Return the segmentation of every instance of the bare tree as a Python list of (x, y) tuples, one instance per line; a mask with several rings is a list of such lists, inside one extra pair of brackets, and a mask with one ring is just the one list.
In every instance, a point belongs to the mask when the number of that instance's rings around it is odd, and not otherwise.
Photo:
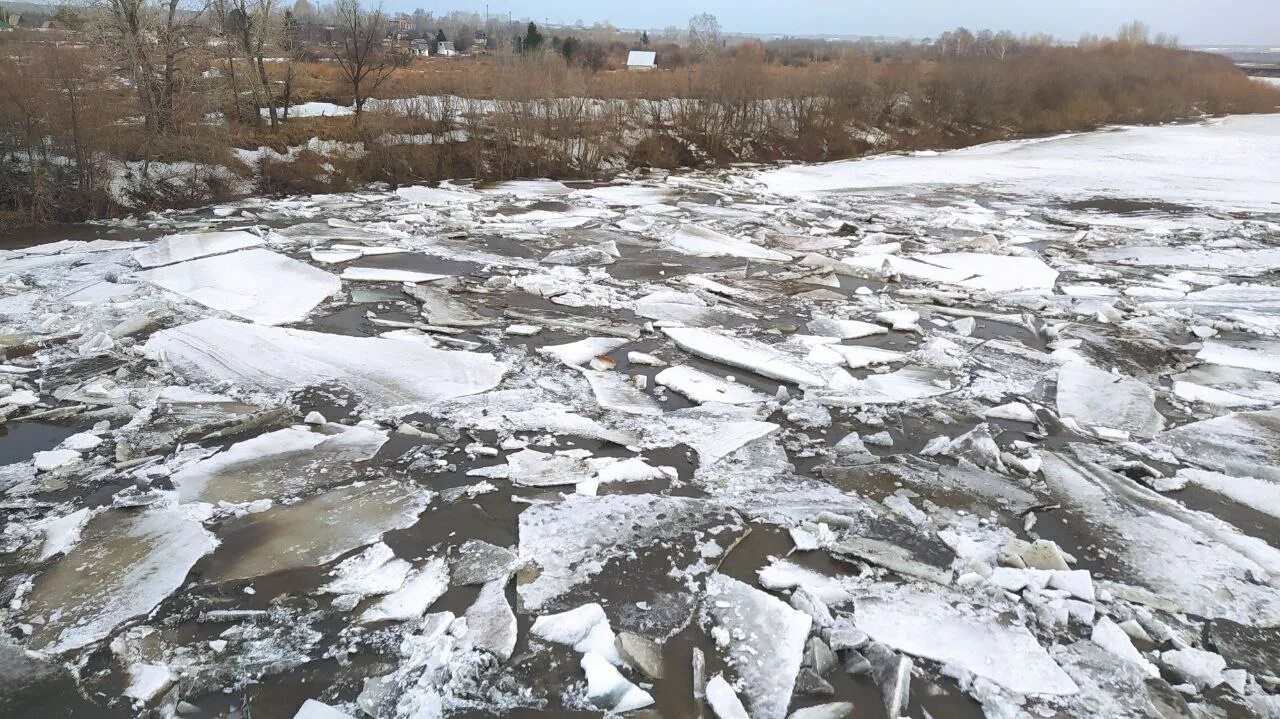
[(704, 59), (716, 53), (721, 43), (721, 29), (718, 20), (714, 15), (703, 13), (690, 18), (688, 29), (689, 43), (691, 49), (700, 59)]
[(359, 0), (339, 0), (335, 8), (337, 22), (330, 47), (344, 77), (351, 86), (354, 99), (355, 121), (358, 127), (364, 106), (370, 96), (399, 68), (405, 66), (407, 58), (395, 48), (385, 47), (386, 19), (380, 5), (368, 12), (361, 7)]

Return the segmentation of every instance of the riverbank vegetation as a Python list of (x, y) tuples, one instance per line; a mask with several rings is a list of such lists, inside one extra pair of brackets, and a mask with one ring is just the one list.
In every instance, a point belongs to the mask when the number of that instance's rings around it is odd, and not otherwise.
[[(724, 38), (713, 18), (697, 17), (688, 31), (635, 35), (597, 28), (546, 29), (466, 19), (466, 15), (389, 17), (346, 0), (316, 11), (303, 0), (286, 11), (269, 0), (215, 0), (197, 9), (172, 0), (106, 0), (43, 32), (0, 32), (0, 222), (15, 225), (104, 217), (207, 202), (250, 193), (335, 192), (374, 182), (421, 183), (444, 179), (538, 177), (599, 179), (632, 167), (679, 168), (735, 162), (823, 161), (896, 150), (953, 148), (999, 139), (1089, 129), (1112, 123), (1158, 123), (1209, 115), (1277, 111), (1280, 90), (1248, 79), (1224, 57), (1180, 49), (1168, 38), (1149, 39), (1142, 25), (1129, 25), (1113, 38), (1089, 38), (1067, 45), (1048, 38), (959, 30), (922, 42), (829, 42)], [(659, 58), (652, 72), (627, 71), (625, 63), (631, 49), (653, 49)]]

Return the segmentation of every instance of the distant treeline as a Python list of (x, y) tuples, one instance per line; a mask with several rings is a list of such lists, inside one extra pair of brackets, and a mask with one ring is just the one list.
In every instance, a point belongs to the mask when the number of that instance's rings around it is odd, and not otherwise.
[[(342, 191), (370, 182), (417, 183), (449, 178), (503, 179), (526, 176), (599, 178), (632, 166), (682, 167), (738, 161), (833, 160), (898, 149), (953, 148), (997, 139), (1093, 128), (1108, 123), (1156, 123), (1206, 115), (1277, 111), (1280, 89), (1248, 79), (1223, 57), (1179, 49), (1172, 38), (1150, 38), (1141, 24), (1127, 24), (1115, 38), (1086, 38), (1069, 46), (1041, 37), (959, 30), (922, 42), (743, 41), (724, 38), (714, 17), (698, 16), (685, 31), (630, 35), (605, 27), (549, 30), (511, 23), (476, 24), (457, 14), (447, 29), (432, 16), (404, 21), (345, 0), (316, 12), (302, 0), (286, 8), (267, 0), (212, 0), (197, 10), (159, 0), (113, 0), (65, 17), (67, 30), (0, 33), (0, 223), (18, 225), (94, 218), (219, 200), (248, 192), (274, 193)], [(414, 35), (446, 36), (463, 32), (472, 57), (440, 58), (415, 56)], [(657, 52), (656, 71), (626, 71), (627, 52), (638, 47)], [(331, 103), (340, 116), (318, 117), (289, 108), (316, 102)]]

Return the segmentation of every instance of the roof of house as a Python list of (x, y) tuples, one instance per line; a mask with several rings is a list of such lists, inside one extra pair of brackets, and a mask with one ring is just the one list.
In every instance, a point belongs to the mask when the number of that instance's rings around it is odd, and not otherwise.
[(651, 67), (655, 65), (656, 59), (656, 52), (650, 51), (630, 51), (627, 61), (627, 66), (632, 67)]

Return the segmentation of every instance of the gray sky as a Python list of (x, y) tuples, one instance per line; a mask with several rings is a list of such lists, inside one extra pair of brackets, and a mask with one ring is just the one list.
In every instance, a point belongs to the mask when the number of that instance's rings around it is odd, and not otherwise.
[[(1280, 46), (1280, 0), (1018, 0), (793, 0), (789, 2), (758, 0), (631, 0), (624, 2), (593, 2), (589, 0), (492, 0), (487, 4), (491, 13), (567, 25), (579, 19), (589, 24), (606, 19), (624, 28), (660, 28), (670, 25), (685, 27), (689, 17), (699, 12), (715, 13), (725, 31), (753, 33), (875, 35), (924, 38), (955, 27), (1006, 29), (1019, 33), (1044, 31), (1064, 39), (1077, 39), (1082, 33), (1111, 34), (1120, 23), (1136, 18), (1146, 21), (1153, 29), (1178, 35), (1184, 44), (1232, 44)], [(438, 13), (456, 9), (485, 12), (484, 0), (384, 0), (390, 10), (411, 10), (418, 7)]]

